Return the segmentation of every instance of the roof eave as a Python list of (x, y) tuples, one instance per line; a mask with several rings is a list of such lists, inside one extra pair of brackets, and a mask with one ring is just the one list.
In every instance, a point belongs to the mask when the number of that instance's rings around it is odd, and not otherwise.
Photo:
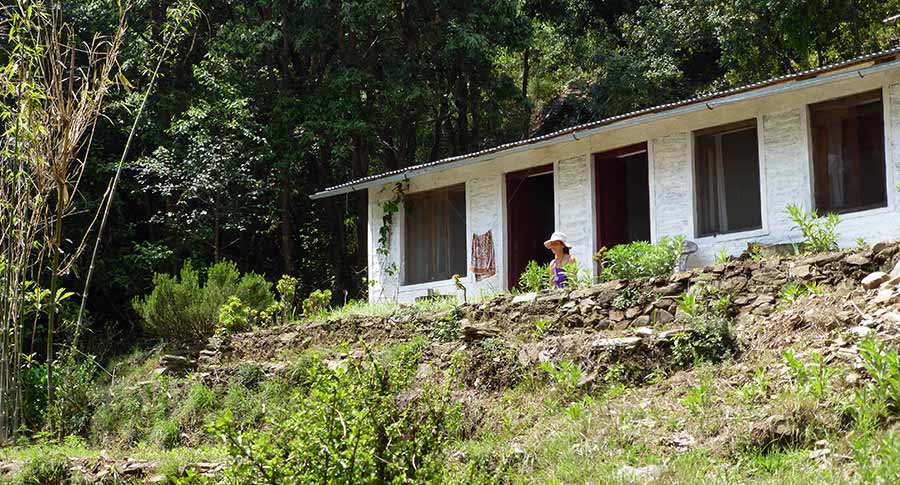
[[(882, 56), (868, 59), (859, 64), (870, 64), (863, 67), (851, 68), (853, 64), (834, 68), (839, 72), (828, 72), (809, 78), (793, 78), (738, 92), (734, 94), (708, 100), (699, 99), (695, 102), (668, 109), (663, 106), (651, 108), (645, 113), (630, 117), (624, 115), (620, 120), (613, 116), (607, 123), (594, 126), (573, 127), (570, 131), (562, 130), (555, 136), (545, 139), (504, 148), (501, 146), (482, 154), (427, 166), (413, 167), (388, 176), (361, 181), (333, 189), (320, 191), (310, 196), (312, 201), (394, 183), (419, 175), (452, 169), (482, 162), (498, 157), (538, 148), (597, 134), (638, 124), (677, 116), (700, 110), (711, 109), (720, 106), (837, 81), (857, 76), (863, 77), (867, 75), (889, 70), (900, 66), (900, 61), (895, 50)], [(893, 60), (877, 63), (877, 60), (887, 58), (895, 55)]]

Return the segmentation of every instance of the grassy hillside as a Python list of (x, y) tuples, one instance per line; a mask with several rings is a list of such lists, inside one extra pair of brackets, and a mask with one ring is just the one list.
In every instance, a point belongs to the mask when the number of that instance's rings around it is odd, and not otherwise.
[(663, 278), (607, 283), (570, 291), (499, 297), (476, 305), (442, 301), (410, 306), (356, 304), (284, 326), (215, 336), (204, 349), (177, 360), (161, 348), (139, 351), (111, 367), (83, 438), (67, 438), (64, 445), (39, 443), (3, 451), (8, 479), (41, 484), (76, 475), (93, 481), (258, 482), (333, 482), (429, 481), (459, 483), (830, 482), (895, 482), (900, 474), (900, 435), (894, 430), (900, 406), (900, 285), (862, 279), (879, 268), (891, 270), (900, 254), (900, 243), (891, 243), (852, 252), (792, 258), (756, 257)]

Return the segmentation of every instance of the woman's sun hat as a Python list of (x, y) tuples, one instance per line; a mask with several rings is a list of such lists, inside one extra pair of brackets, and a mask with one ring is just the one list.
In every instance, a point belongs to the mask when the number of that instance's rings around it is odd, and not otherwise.
[(566, 234), (562, 232), (557, 231), (552, 233), (551, 238), (544, 242), (544, 247), (550, 248), (550, 244), (555, 241), (559, 241), (567, 248), (571, 249), (574, 247), (568, 243)]

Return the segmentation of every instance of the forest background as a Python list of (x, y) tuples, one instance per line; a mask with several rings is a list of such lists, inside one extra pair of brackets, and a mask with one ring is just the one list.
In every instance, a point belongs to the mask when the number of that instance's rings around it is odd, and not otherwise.
[[(900, 12), (900, 0), (623, 0), (601, 1), (573, 0), (205, 0), (165, 52), (175, 0), (138, 0), (129, 11), (114, 84), (93, 136), (84, 176), (66, 222), (68, 234), (83, 234), (91, 224), (114, 173), (155, 66), (162, 59), (159, 74), (138, 124), (96, 263), (81, 348), (102, 359), (126, 351), (144, 335), (130, 301), (151, 291), (154, 272), (176, 273), (186, 259), (201, 268), (221, 259), (235, 260), (242, 272), (257, 271), (273, 281), (285, 274), (297, 277), (301, 298), (316, 289), (331, 289), (336, 303), (366, 296), (366, 200), (363, 193), (311, 202), (308, 196), (328, 186), (367, 175), (456, 155), (665, 102), (811, 68), (893, 46), (900, 35), (898, 23), (884, 20)], [(109, 0), (63, 0), (62, 14), (83, 38), (115, 31), (120, 7)], [(62, 277), (60, 285), (78, 295), (82, 291), (90, 257), (82, 254)], [(34, 328), (24, 351), (40, 360), (47, 329)], [(59, 250), (70, 257), (81, 241), (63, 240)], [(62, 308), (74, 315), (77, 298)]]

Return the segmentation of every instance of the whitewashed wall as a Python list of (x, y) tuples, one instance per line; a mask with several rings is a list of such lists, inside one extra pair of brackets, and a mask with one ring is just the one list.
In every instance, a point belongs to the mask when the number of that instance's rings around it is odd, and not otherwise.
[(573, 247), (572, 254), (580, 266), (591, 269), (595, 243), (595, 214), (593, 210), (593, 173), (591, 159), (588, 153), (557, 162), (555, 168), (556, 220), (556, 229), (565, 233)]
[[(701, 248), (689, 263), (695, 266), (711, 262), (719, 250), (738, 255), (750, 242), (779, 243), (800, 240), (783, 210), (791, 202), (809, 209), (812, 205), (810, 140), (807, 108), (809, 104), (874, 89), (883, 89), (885, 104), (885, 139), (889, 205), (885, 208), (844, 215), (839, 230), (842, 246), (852, 246), (859, 236), (870, 242), (900, 237), (900, 68), (886, 72), (819, 85), (793, 91), (682, 114), (674, 118), (656, 120), (582, 137), (573, 136), (564, 142), (511, 153), (498, 153), (493, 159), (410, 179), (410, 193), (466, 182), (467, 204), (467, 253), (471, 259), (471, 235), (493, 230), (498, 275), (476, 283), (470, 274), (464, 279), (471, 300), (486, 292), (505, 290), (505, 173), (552, 163), (555, 173), (556, 227), (567, 233), (576, 247), (575, 256), (584, 265), (589, 267), (596, 243), (592, 154), (648, 141), (652, 239), (683, 234)], [(757, 121), (760, 162), (762, 224), (761, 230), (703, 238), (694, 237), (693, 131), (756, 117)], [(390, 298), (409, 302), (433, 288), (444, 294), (457, 293), (452, 281), (402, 287), (398, 277), (387, 274), (383, 269), (397, 263), (402, 276), (402, 211), (397, 216), (391, 242), (391, 257), (384, 261), (375, 253), (381, 224), (381, 202), (391, 197), (393, 185), (370, 189), (369, 250), (370, 299)]]

